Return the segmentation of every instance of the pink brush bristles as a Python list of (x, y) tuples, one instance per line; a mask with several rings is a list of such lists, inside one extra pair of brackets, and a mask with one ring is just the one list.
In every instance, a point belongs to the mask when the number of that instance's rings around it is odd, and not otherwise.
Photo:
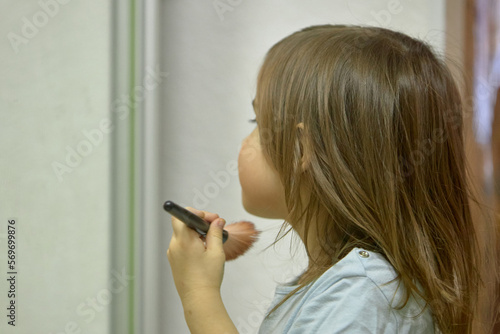
[(256, 230), (254, 224), (248, 221), (243, 221), (239, 222), (226, 225), (224, 228), (228, 233), (228, 240), (224, 243), (223, 248), (226, 255), (226, 261), (233, 260), (242, 255), (250, 248), (257, 239), (260, 232)]

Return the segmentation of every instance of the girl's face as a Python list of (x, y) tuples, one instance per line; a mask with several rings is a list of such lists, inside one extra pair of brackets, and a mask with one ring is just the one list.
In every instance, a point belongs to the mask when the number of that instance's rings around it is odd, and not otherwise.
[(269, 164), (262, 151), (261, 146), (258, 127), (256, 127), (250, 135), (243, 140), (238, 159), (239, 178), (242, 189), (242, 202), (246, 211), (254, 215), (266, 218), (283, 219), (287, 216), (287, 211), (283, 187), (278, 174), (276, 170)]

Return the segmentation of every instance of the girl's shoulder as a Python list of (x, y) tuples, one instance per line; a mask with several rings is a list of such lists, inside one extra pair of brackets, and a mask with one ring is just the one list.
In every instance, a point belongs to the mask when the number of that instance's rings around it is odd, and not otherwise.
[(418, 316), (426, 307), (426, 302), (417, 296), (412, 296), (407, 304), (403, 308), (399, 309), (400, 305), (404, 304), (406, 293), (405, 286), (399, 281), (397, 272), (387, 259), (382, 254), (360, 248), (353, 248), (347, 255), (330, 268), (312, 284), (304, 290), (305, 294), (311, 296), (338, 294), (342, 294), (350, 298), (357, 297), (360, 301), (373, 302), (372, 307), (379, 307), (386, 309), (389, 305), (391, 312), (395, 312), (397, 316)]
[[(279, 308), (276, 316), (265, 321), (270, 322), (277, 321), (284, 332), (298, 333), (302, 330), (320, 333), (338, 333), (331, 329), (339, 328), (338, 334), (345, 332), (368, 333), (388, 332), (395, 333), (434, 333), (434, 327), (432, 315), (422, 300), (411, 298), (402, 309), (397, 307), (405, 296), (404, 286), (397, 281), (397, 273), (383, 255), (360, 248), (355, 248), (331, 267), (315, 281), (297, 292)], [(274, 304), (295, 288), (291, 286), (279, 286), (276, 290)]]
[(360, 248), (353, 248), (347, 255), (336, 263), (330, 268), (311, 285), (308, 290), (309, 293), (322, 293), (335, 287), (338, 285), (342, 286), (343, 291), (352, 284), (361, 284), (366, 287), (370, 286), (375, 291), (379, 290), (385, 296), (391, 294), (390, 300), (396, 291), (398, 284), (397, 279), (398, 275), (394, 268), (386, 258), (382, 254)]

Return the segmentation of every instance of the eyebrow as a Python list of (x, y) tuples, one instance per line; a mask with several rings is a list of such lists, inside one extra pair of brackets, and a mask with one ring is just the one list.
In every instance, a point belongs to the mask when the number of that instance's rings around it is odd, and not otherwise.
[(252, 106), (255, 110), (255, 99), (253, 99), (252, 102)]

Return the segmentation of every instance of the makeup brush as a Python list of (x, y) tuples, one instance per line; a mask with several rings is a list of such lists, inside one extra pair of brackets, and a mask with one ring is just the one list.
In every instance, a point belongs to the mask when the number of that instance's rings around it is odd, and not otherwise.
[[(254, 224), (248, 221), (242, 221), (226, 225), (223, 231), (223, 247), (226, 257), (226, 261), (233, 260), (242, 255), (248, 250), (257, 239), (260, 232), (256, 230)], [(171, 201), (166, 201), (163, 206), (166, 211), (203, 236), (206, 236), (210, 223), (193, 213), (183, 208)]]

